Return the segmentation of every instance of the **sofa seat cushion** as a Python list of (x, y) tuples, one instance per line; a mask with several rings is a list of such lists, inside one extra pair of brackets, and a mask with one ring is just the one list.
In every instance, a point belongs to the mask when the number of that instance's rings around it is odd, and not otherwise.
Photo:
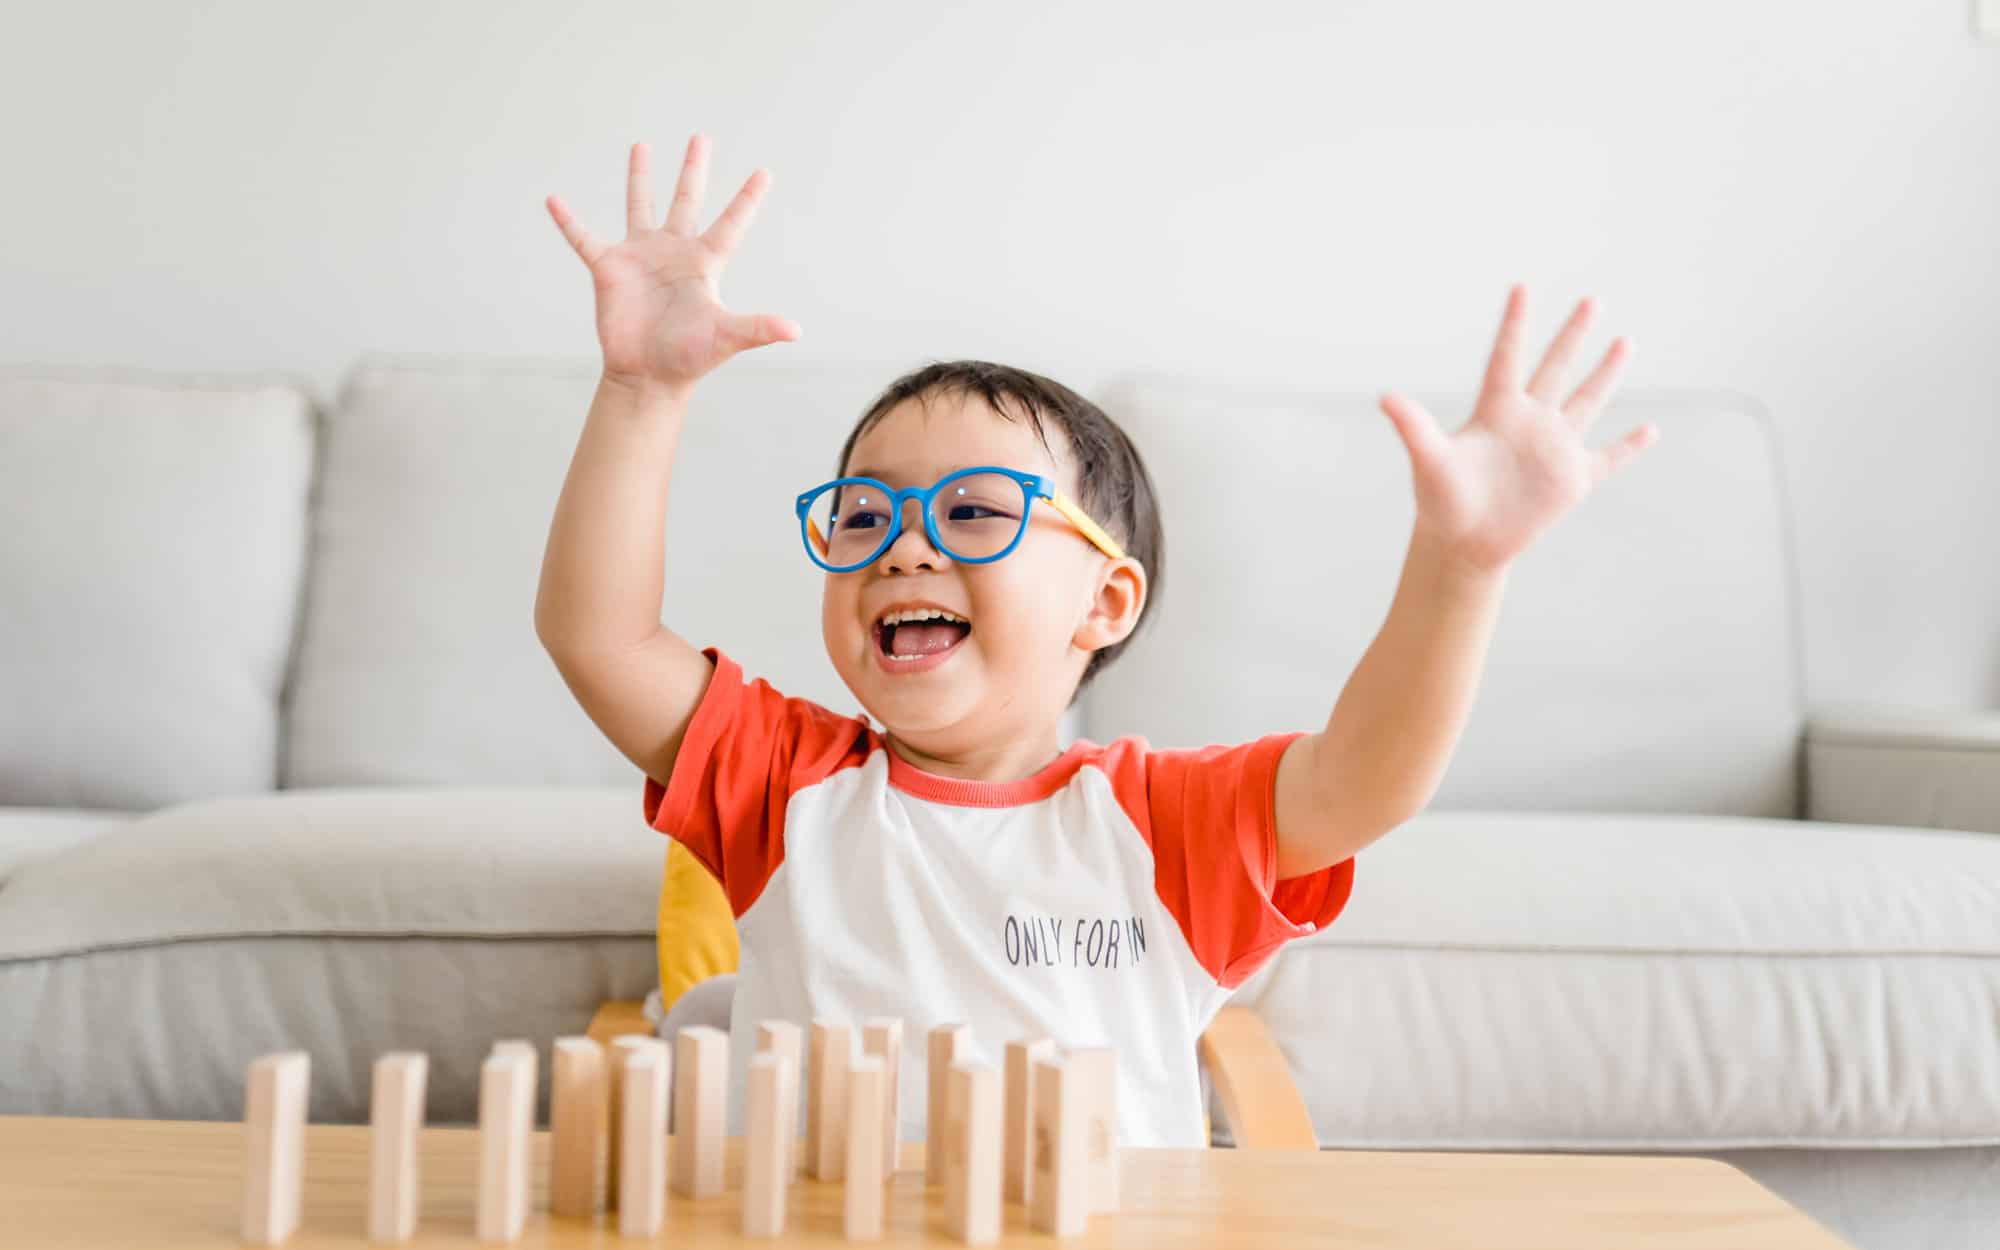
[(197, 801), (143, 816), (17, 871), (0, 892), (0, 1051), (12, 1059), (0, 1075), (0, 1112), (217, 1119), (241, 1115), (244, 1068), (258, 1054), (297, 1047), (313, 1054), (311, 1113), (315, 1121), (365, 1122), (373, 1059), (392, 1048), (431, 1054), (430, 1118), (460, 1124), (476, 1119), (478, 1063), (496, 1039), (525, 1038), (545, 1047), (554, 1036), (583, 1032), (600, 1001), (643, 996), (655, 981), (653, 924), (666, 840), (646, 827), (629, 786), (593, 788), (433, 788), (294, 792)]
[(17, 807), (0, 807), (0, 884), (27, 864), (51, 857), (132, 819), (132, 813), (120, 810), (105, 810)]
[(1480, 814), (1427, 811), (1361, 853), (1352, 900), (1336, 925), (1290, 946), (1238, 992), (1266, 1018), (1304, 1094), (1323, 1145), (1363, 1148), (1624, 1149), (1970, 1146), (2000, 1144), (2000, 836), (1747, 818), (1590, 814)]

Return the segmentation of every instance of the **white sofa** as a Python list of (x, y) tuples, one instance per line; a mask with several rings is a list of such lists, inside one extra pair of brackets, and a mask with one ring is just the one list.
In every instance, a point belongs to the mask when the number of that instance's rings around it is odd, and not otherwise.
[[(244, 1064), (272, 1048), (311, 1049), (315, 1119), (364, 1120), (370, 1062), (391, 1047), (432, 1053), (431, 1118), (472, 1119), (477, 1061), (494, 1039), (580, 1032), (602, 1000), (642, 997), (654, 982), (653, 926), (663, 841), (642, 823), (639, 778), (579, 711), (534, 637), (531, 611), (548, 522), (597, 374), (589, 360), (372, 355), (325, 412), (298, 378), (19, 367), (0, 371), (0, 828), (0, 1113), (237, 1117)], [(1361, 854), (1352, 904), (1326, 932), (1289, 948), (1240, 992), (1280, 1042), (1327, 1147), (1691, 1152), (1730, 1160), (1864, 1248), (1988, 1245), (2000, 1218), (2000, 732), (1994, 717), (1804, 707), (1795, 563), (1772, 423), (1750, 399), (1707, 391), (1627, 391), (1601, 421), (1605, 437), (1654, 419), (1664, 439), (1528, 553), (1513, 572), (1478, 705), (1431, 810)], [(1130, 376), (1095, 395), (1137, 438), (1162, 492), (1170, 556), (1159, 615), (1081, 701), (1071, 732), (1184, 746), (1319, 725), (1388, 607), (1412, 510), (1404, 456), (1369, 394), (1269, 394), (1192, 378)], [(714, 375), (698, 396), (672, 489), (668, 615), (693, 640), (719, 643), (782, 689), (854, 711), (818, 643), (819, 574), (802, 559), (788, 500), (829, 473), (848, 424), (889, 376), (744, 358)], [(1420, 393), (1438, 414), (1463, 415), (1466, 397)]]

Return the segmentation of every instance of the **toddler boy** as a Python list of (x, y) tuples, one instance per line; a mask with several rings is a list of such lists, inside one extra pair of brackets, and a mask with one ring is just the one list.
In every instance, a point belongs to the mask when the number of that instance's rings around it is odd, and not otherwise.
[(664, 226), (654, 228), (644, 144), (632, 148), (626, 241), (602, 245), (552, 196), (549, 211), (593, 274), (605, 368), (553, 519), (535, 616), (539, 637), (591, 718), (642, 771), (645, 819), (689, 848), (721, 882), (737, 918), (741, 957), (732, 1016), (732, 1105), (739, 1101), (754, 1027), (762, 1019), (904, 1019), (902, 1136), (922, 1136), (925, 1034), (934, 1023), (966, 1022), (989, 1057), (1004, 1039), (1035, 1036), (1117, 1049), (1121, 1145), (1202, 1144), (1195, 1041), (1231, 991), (1288, 941), (1331, 923), (1352, 891), (1355, 852), (1418, 812), (1434, 791), (1469, 707), (1509, 560), (1657, 433), (1650, 425), (1601, 452), (1580, 443), (1629, 349), (1623, 338), (1563, 407), (1552, 399), (1594, 307), (1584, 300), (1529, 381), (1519, 376), (1526, 292), (1515, 287), (1473, 419), (1448, 437), (1422, 409), (1392, 393), (1382, 403), (1411, 454), (1419, 517), (1389, 617), (1319, 733), (1279, 732), (1239, 745), (1155, 751), (1141, 738), (1060, 745), (1062, 713), (1157, 606), (1163, 538), (1158, 502), (1137, 450), (1106, 414), (1059, 382), (977, 360), (933, 364), (895, 381), (854, 426), (832, 477), (796, 494), (801, 555), (825, 571), (821, 627), (830, 660), (874, 723), (780, 694), (714, 646), (698, 648), (660, 623), (666, 483), (692, 386), (737, 351), (799, 337), (791, 321), (723, 310), (714, 283), (769, 181), (759, 169), (706, 234), (695, 233), (708, 145), (694, 136)]

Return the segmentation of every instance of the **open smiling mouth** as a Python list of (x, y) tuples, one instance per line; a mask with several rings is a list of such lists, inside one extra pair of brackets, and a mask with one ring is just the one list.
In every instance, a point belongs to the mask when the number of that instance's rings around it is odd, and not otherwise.
[(955, 648), (971, 631), (971, 623), (964, 618), (940, 609), (912, 609), (885, 614), (875, 626), (875, 639), (878, 651), (884, 660), (893, 665), (915, 665), (940, 657)]

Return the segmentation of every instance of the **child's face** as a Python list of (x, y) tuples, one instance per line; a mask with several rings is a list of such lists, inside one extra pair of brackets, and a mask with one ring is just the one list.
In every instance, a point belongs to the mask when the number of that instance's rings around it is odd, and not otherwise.
[[(957, 760), (1004, 742), (1054, 737), (1059, 721), (1092, 652), (1130, 634), (1143, 601), (1144, 575), (1135, 560), (1110, 560), (1047, 503), (1034, 503), (1027, 531), (1012, 552), (991, 563), (959, 564), (930, 546), (918, 502), (905, 502), (902, 531), (887, 552), (860, 570), (826, 575), (823, 599), (823, 637), (836, 669), (863, 706), (895, 737), (931, 757)], [(842, 474), (873, 477), (895, 488), (930, 485), (957, 468), (993, 464), (1051, 476), (1072, 500), (1078, 492), (1066, 447), (1053, 426), (1050, 438), (1064, 453), (1053, 457), (1027, 421), (1002, 418), (977, 396), (937, 394), (900, 403), (857, 440)], [(970, 622), (970, 626), (923, 625), (899, 643), (879, 623), (885, 612), (919, 605), (944, 609)], [(904, 652), (949, 642), (940, 656), (915, 660), (889, 658), (884, 644)]]

